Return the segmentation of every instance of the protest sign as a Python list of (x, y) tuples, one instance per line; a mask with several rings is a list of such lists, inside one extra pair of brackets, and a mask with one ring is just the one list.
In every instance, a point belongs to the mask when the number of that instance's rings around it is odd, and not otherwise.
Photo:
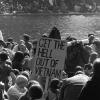
[(65, 58), (66, 54), (66, 47), (67, 49), (66, 45), (66, 41), (56, 40), (58, 39), (45, 38), (41, 37), (43, 38), (40, 38), (38, 42), (37, 47), (35, 58), (34, 67), (34, 74), (37, 75), (45, 77), (55, 77), (60, 78), (62, 74), (62, 71), (64, 67)]

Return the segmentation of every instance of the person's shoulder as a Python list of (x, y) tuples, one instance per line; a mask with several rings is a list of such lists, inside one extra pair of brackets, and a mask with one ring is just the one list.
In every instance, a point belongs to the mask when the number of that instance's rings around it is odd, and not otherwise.
[(73, 83), (78, 84), (82, 84), (86, 83), (89, 79), (89, 77), (83, 74), (77, 74), (79, 75), (74, 75), (74, 76), (66, 79), (66, 83), (69, 84), (75, 84)]
[(9, 88), (7, 92), (8, 95), (14, 93), (15, 89), (15, 86), (13, 85), (10, 87)]
[(26, 95), (22, 95), (19, 99), (20, 100), (29, 100), (29, 99)]

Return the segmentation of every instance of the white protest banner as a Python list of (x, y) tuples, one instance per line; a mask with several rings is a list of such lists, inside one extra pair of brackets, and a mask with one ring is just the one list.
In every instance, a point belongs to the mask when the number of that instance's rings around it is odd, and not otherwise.
[(67, 49), (66, 45), (66, 41), (56, 40), (58, 39), (45, 38), (41, 37), (43, 38), (40, 38), (38, 42), (36, 54), (35, 58), (34, 67), (34, 74), (37, 75), (45, 77), (53, 77), (60, 78), (62, 74), (62, 71), (64, 67), (65, 58), (66, 54), (66, 47)]

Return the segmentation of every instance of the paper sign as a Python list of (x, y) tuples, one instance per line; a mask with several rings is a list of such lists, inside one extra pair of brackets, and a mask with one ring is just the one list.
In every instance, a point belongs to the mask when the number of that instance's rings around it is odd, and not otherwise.
[(58, 39), (44, 38), (40, 38), (38, 42), (36, 53), (34, 67), (34, 74), (37, 75), (45, 77), (53, 77), (60, 78), (62, 74), (62, 71), (64, 67), (65, 58), (66, 54), (66, 47), (67, 49), (66, 45), (66, 41), (56, 40)]

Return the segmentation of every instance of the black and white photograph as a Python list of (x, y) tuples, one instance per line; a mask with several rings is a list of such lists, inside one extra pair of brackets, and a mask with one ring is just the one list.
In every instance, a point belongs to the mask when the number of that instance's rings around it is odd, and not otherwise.
[(96, 100), (96, 98), (100, 100), (100, 92), (99, 94), (100, 86), (100, 0), (0, 0), (0, 100)]

